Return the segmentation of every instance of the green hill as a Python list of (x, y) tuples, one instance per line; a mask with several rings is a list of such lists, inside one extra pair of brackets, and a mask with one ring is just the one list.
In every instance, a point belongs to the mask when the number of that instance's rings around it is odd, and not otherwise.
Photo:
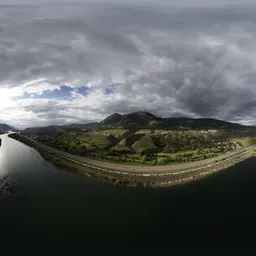
[(162, 120), (162, 119), (150, 113), (146, 112), (134, 112), (136, 113), (126, 114), (128, 115), (123, 115), (120, 122), (116, 125), (119, 125), (126, 128), (148, 128), (150, 123), (149, 122)]
[(124, 140), (124, 144), (129, 147), (130, 147), (137, 141), (141, 139), (144, 135), (145, 134), (131, 134), (127, 136)]
[(145, 153), (152, 152), (157, 150), (157, 148), (154, 143), (151, 137), (149, 136), (143, 136), (140, 140), (136, 141), (132, 146), (133, 150), (137, 153)]
[(115, 113), (111, 115), (107, 117), (107, 118), (100, 122), (100, 125), (115, 125), (121, 121), (122, 117), (123, 116), (117, 113)]

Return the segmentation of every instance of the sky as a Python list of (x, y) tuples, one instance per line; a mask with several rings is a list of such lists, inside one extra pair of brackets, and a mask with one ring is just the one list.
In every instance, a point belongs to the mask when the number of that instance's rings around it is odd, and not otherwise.
[(256, 126), (256, 2), (248, 0), (217, 0), (213, 1), (201, 0), (79, 0), (0, 0), (0, 122), (4, 122), (19, 128), (57, 124), (83, 123), (101, 120), (115, 112), (123, 114), (138, 111), (147, 111), (162, 117), (209, 117)]

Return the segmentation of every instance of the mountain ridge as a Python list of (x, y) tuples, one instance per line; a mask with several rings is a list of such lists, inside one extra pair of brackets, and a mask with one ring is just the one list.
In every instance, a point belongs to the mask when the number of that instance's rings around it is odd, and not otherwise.
[(105, 121), (110, 119), (114, 115), (118, 115), (119, 118), (117, 122), (112, 122), (111, 125), (120, 128), (133, 128), (135, 127), (140, 129), (143, 128), (169, 129), (174, 128), (205, 128), (203, 127), (210, 128), (231, 127), (235, 128), (240, 127), (253, 127), (251, 126), (247, 126), (235, 123), (217, 119), (211, 118), (197, 118), (177, 117), (173, 117), (165, 118), (159, 117), (148, 112), (141, 111), (139, 112), (135, 112), (123, 115), (116, 113), (107, 117), (107, 118), (100, 122), (101, 125), (106, 125)]
[(33, 134), (49, 132), (53, 132), (61, 129), (66, 130), (96, 130), (109, 129), (122, 128), (130, 130), (143, 129), (153, 129), (190, 130), (201, 130), (240, 129), (256, 129), (255, 127), (251, 126), (247, 126), (239, 124), (221, 120), (212, 118), (197, 118), (177, 117), (173, 117), (165, 118), (159, 117), (148, 112), (141, 111), (122, 115), (118, 113), (114, 113), (103, 120), (99, 122), (94, 122), (82, 124), (57, 125), (53, 125), (41, 127), (32, 127), (24, 129), (23, 132), (27, 132)]
[(0, 123), (0, 132), (5, 132), (3, 133), (10, 131), (16, 131), (19, 130), (13, 127), (8, 125), (9, 124), (4, 123)]

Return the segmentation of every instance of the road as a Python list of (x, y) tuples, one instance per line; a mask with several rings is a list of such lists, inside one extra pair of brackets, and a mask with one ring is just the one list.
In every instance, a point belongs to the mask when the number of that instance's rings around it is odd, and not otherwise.
[(253, 150), (256, 149), (256, 145), (252, 146), (244, 147), (238, 149), (213, 158), (207, 159), (200, 161), (180, 164), (170, 165), (151, 166), (129, 165), (119, 164), (92, 159), (75, 155), (62, 151), (55, 149), (44, 144), (40, 143), (32, 138), (26, 137), (28, 139), (38, 147), (49, 152), (70, 160), (83, 164), (89, 165), (106, 170), (118, 171), (124, 173), (124, 172), (131, 173), (153, 173), (176, 172), (181, 172), (185, 170), (198, 169), (208, 166), (217, 164), (222, 161), (228, 161)]

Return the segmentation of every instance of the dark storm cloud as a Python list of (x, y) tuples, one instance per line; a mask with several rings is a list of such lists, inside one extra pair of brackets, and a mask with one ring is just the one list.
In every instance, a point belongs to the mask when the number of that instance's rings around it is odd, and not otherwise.
[[(93, 118), (101, 118), (113, 112), (127, 113), (133, 111), (146, 110), (165, 117), (181, 115), (199, 117), (211, 117), (240, 122), (255, 123), (256, 97), (256, 47), (254, 43), (256, 39), (255, 16), (256, 7), (253, 1), (189, 1), (122, 1), (93, 1), (95, 2), (46, 1), (36, 4), (30, 1), (12, 1), (7, 5), (1, 5), (0, 12), (0, 87), (16, 88), (22, 92), (37, 93), (58, 88), (65, 84), (75, 87), (87, 84), (92, 84), (92, 93), (83, 97), (74, 94), (73, 102), (47, 101), (29, 101), (20, 103), (25, 111), (29, 111), (45, 122), (63, 123), (70, 120), (78, 121)], [(111, 95), (105, 95), (105, 90), (114, 82), (122, 83)]]

